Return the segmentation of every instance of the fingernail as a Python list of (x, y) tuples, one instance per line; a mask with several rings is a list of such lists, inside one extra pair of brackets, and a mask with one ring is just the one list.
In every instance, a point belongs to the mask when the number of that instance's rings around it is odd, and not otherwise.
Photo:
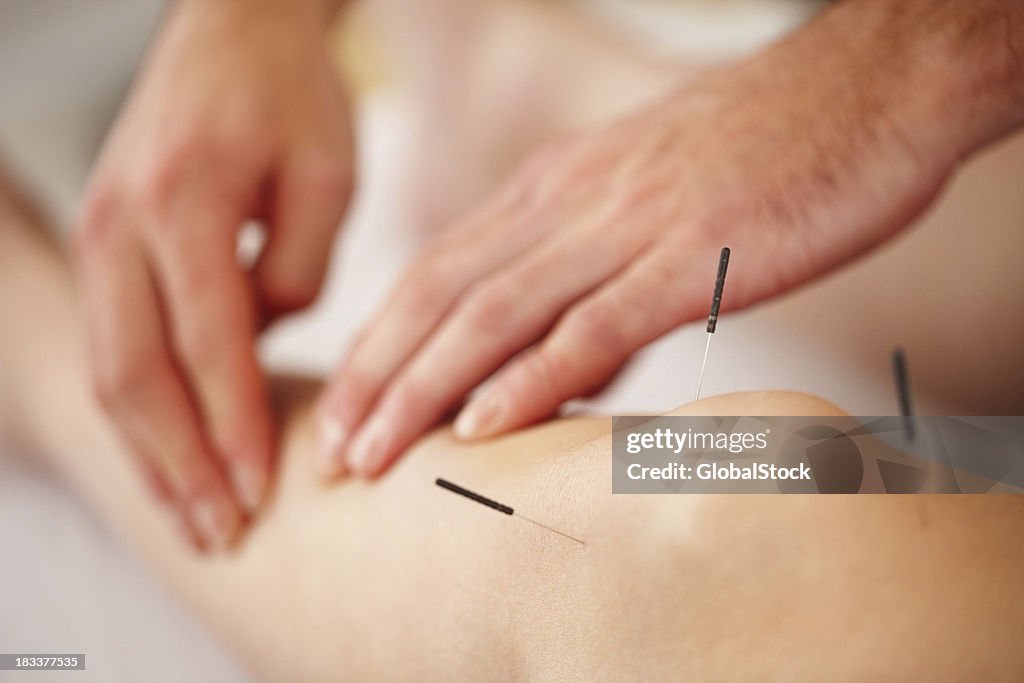
[(483, 438), (491, 435), (499, 430), (506, 411), (507, 403), (504, 394), (491, 390), (478, 399), (474, 400), (460, 412), (453, 426), (453, 430), (458, 438), (467, 439)]
[(191, 506), (191, 517), (205, 543), (214, 550), (222, 550), (229, 545), (234, 531), (232, 522), (229, 515), (211, 499), (200, 499)]
[(333, 477), (342, 473), (345, 467), (344, 454), (344, 446), (348, 435), (344, 425), (334, 417), (325, 417), (321, 422), (319, 433), (319, 458), (318, 465), (321, 475), (325, 477)]
[(241, 462), (232, 464), (230, 468), (230, 476), (233, 489), (246, 512), (253, 513), (258, 509), (263, 500), (266, 484), (266, 479), (261, 469), (257, 468), (253, 463)]
[(347, 454), (347, 462), (350, 469), (357, 474), (365, 476), (375, 471), (384, 455), (388, 437), (388, 431), (385, 426), (379, 423), (373, 422), (355, 439)]

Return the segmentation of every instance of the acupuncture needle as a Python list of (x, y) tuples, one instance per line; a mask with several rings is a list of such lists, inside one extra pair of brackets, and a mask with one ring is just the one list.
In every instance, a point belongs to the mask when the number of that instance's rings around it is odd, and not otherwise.
[(523, 520), (552, 532), (582, 545), (586, 545), (585, 542), (571, 535), (515, 512), (513, 508), (488, 498), (441, 478), (437, 478), (435, 482), (437, 486), (467, 498), (504, 514)]
[(911, 394), (905, 354), (903, 348), (897, 347), (892, 352), (892, 367), (901, 413), (903, 419), (908, 441), (914, 441), (915, 433), (911, 400)]
[(727, 247), (723, 247), (721, 251), (716, 281), (706, 329), (707, 337), (695, 400), (699, 400), (712, 337), (716, 330), (721, 301), (731, 250)]

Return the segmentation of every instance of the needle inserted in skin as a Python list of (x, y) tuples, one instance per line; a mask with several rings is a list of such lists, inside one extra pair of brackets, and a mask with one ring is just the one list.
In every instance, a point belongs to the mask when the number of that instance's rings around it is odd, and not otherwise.
[(705, 349), (702, 362), (698, 385), (695, 400), (699, 400), (701, 392), (704, 373), (709, 352), (712, 335), (712, 333), (708, 333)]
[(712, 336), (716, 329), (728, 265), (731, 251), (728, 247), (723, 247), (721, 251), (713, 297), (707, 325), (707, 340), (699, 377), (698, 385), (695, 400), (699, 400)]
[(516, 517), (564, 537), (582, 545), (586, 545), (584, 541), (520, 514), (515, 514), (514, 509), (443, 479), (439, 478), (435, 482), (437, 486), (462, 496), (507, 515)]
[(576, 542), (585, 546), (585, 542), (567, 533), (558, 530), (539, 522), (529, 518), (521, 514), (517, 514), (516, 517), (553, 532), (566, 538)]
[(908, 374), (905, 354), (902, 348), (896, 347), (892, 355), (892, 364), (894, 379), (896, 386), (901, 413), (903, 417), (908, 441), (913, 441), (915, 437), (915, 432)]

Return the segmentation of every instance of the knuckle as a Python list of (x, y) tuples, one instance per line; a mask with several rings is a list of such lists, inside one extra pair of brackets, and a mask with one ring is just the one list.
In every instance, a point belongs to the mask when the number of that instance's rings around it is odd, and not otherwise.
[(180, 170), (211, 159), (215, 159), (225, 151), (227, 146), (223, 140), (224, 135), (218, 135), (216, 127), (197, 125), (193, 124), (168, 139), (159, 156), (165, 162), (161, 165), (156, 166), (167, 172), (169, 178), (175, 178), (180, 174)]
[(114, 217), (117, 210), (117, 200), (114, 192), (105, 186), (91, 191), (84, 203), (73, 233), (71, 246), (74, 256), (78, 259), (87, 259), (104, 250), (109, 243), (115, 223)]
[(141, 357), (120, 356), (112, 362), (98, 364), (93, 373), (92, 380), (94, 393), (101, 406), (109, 413), (121, 413), (124, 408), (137, 402), (153, 383), (154, 373), (151, 363)]
[(385, 410), (392, 415), (399, 416), (403, 420), (412, 415), (427, 408), (432, 396), (417, 379), (408, 376), (398, 381), (388, 392), (383, 403)]
[(508, 327), (511, 317), (512, 300), (509, 295), (509, 286), (503, 281), (499, 279), (490, 281), (477, 287), (466, 299), (463, 305), (463, 312), (469, 325), (477, 331), (485, 333), (494, 333), (503, 331)]
[(599, 228), (620, 225), (637, 225), (639, 219), (660, 223), (663, 218), (671, 215), (676, 195), (663, 179), (655, 179), (638, 178), (617, 188), (611, 188), (607, 195), (605, 213)]
[(421, 258), (409, 271), (404, 279), (400, 288), (400, 297), (404, 304), (405, 308), (414, 313), (426, 311), (431, 311), (447, 306), (452, 296), (452, 287), (451, 278), (441, 259), (433, 255), (428, 255)]
[(214, 169), (219, 160), (236, 157), (226, 145), (218, 143), (211, 135), (192, 132), (184, 135), (166, 145), (154, 156), (153, 160), (140, 175), (133, 194), (142, 210), (158, 221), (166, 218), (174, 207), (174, 203), (182, 188), (200, 176), (207, 181), (216, 178)]
[(568, 315), (565, 325), (568, 336), (577, 344), (590, 348), (596, 348), (604, 350), (610, 353), (617, 353), (624, 345), (624, 332), (617, 317), (612, 310), (601, 304), (586, 303), (579, 306)]
[(186, 171), (184, 167), (173, 160), (168, 159), (157, 164), (141, 176), (139, 185), (136, 189), (138, 205), (146, 215), (163, 223), (171, 211), (173, 199), (178, 189), (181, 185)]
[(534, 354), (524, 364), (522, 371), (529, 386), (546, 388), (548, 393), (561, 397), (565, 396), (564, 387), (572, 369), (571, 365), (565, 356), (549, 346)]
[(169, 139), (160, 151), (151, 168), (151, 179), (172, 182), (180, 178), (184, 169), (200, 161), (211, 152), (212, 142), (209, 137), (200, 134), (194, 131), (188, 131)]

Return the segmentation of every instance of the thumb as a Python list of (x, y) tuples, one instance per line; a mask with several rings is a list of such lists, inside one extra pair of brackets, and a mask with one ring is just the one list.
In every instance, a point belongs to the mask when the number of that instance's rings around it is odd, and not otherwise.
[(348, 205), (353, 185), (351, 169), (348, 161), (332, 156), (322, 155), (316, 158), (306, 158), (289, 163), (278, 178), (270, 209), (268, 242), (255, 269), (255, 282), (263, 313), (269, 319), (306, 307), (314, 301), (320, 289), (329, 263), (332, 243)]

